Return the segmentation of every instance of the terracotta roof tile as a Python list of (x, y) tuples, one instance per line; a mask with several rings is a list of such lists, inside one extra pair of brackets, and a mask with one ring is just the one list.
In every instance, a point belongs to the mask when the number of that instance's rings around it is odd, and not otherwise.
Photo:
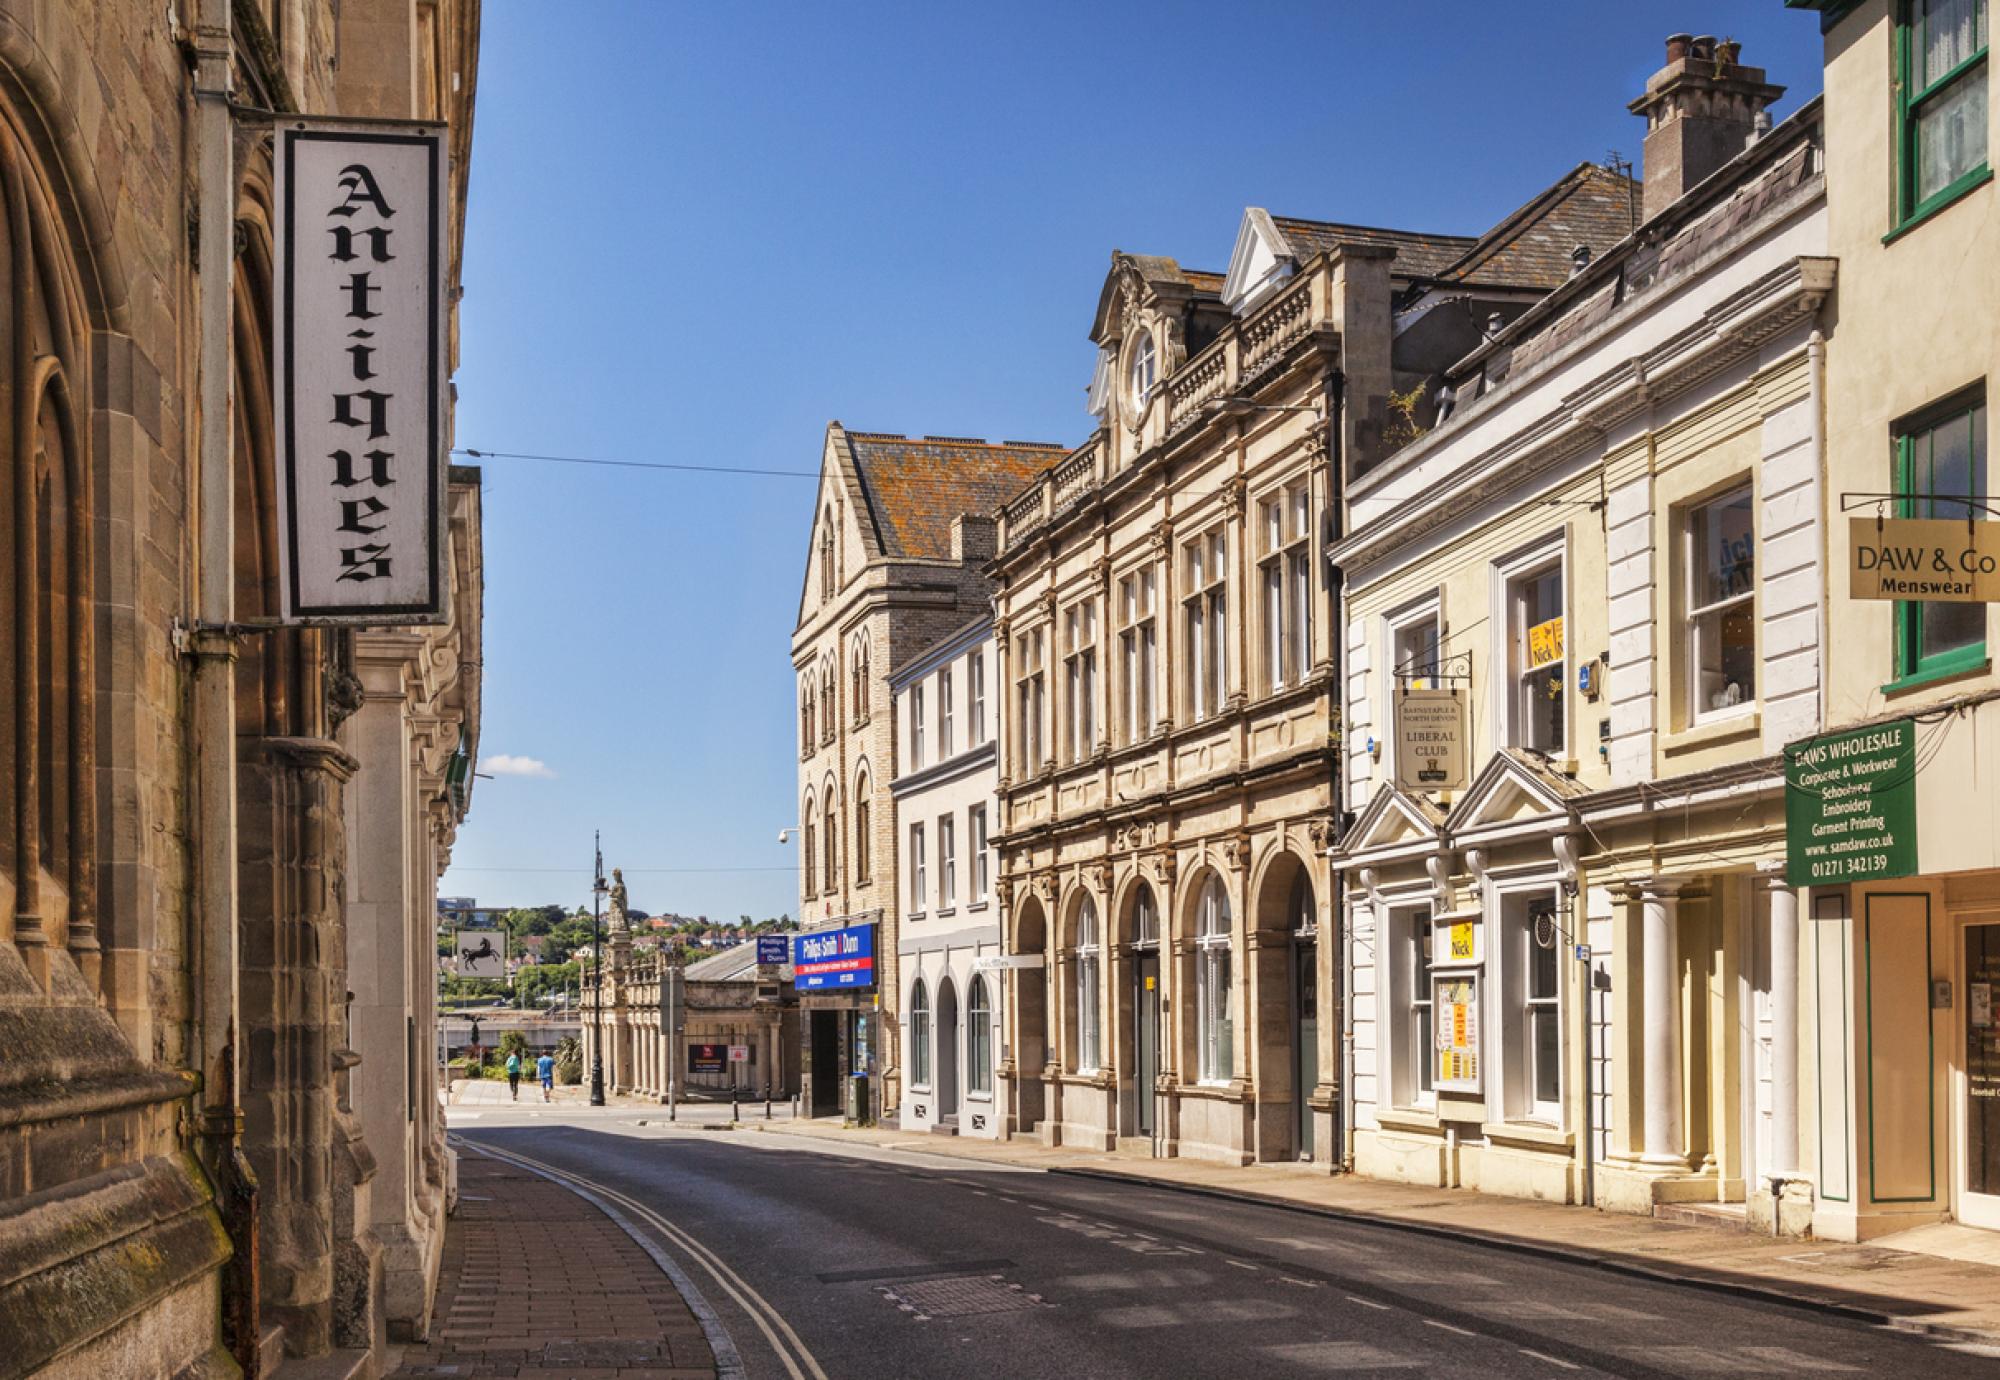
[(884, 551), (891, 558), (950, 559), (952, 520), (967, 513), (985, 517), (1018, 493), (1034, 478), (1070, 452), (1062, 445), (931, 437), (909, 438), (901, 435), (849, 431), (846, 435)]

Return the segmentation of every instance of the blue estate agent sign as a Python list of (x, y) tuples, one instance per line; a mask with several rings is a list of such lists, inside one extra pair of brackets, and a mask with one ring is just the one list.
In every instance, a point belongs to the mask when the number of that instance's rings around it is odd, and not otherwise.
[(789, 937), (784, 935), (761, 935), (756, 937), (756, 960), (759, 965), (781, 965), (789, 961)]
[(873, 987), (875, 981), (874, 968), (875, 924), (869, 923), (793, 936), (794, 986), (803, 991)]

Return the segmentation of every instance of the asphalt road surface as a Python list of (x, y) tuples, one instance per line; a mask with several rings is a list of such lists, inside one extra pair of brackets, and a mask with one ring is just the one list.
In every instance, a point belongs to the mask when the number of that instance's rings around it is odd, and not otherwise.
[(895, 1150), (834, 1146), (796, 1136), (637, 1126), (642, 1113), (524, 1109), (453, 1113), (453, 1130), (474, 1148), (487, 1147), (581, 1179), (677, 1261), (724, 1326), (749, 1380), (867, 1377), (1195, 1377), (1373, 1375), (1500, 1377), (2000, 1376), (2000, 1350), (1937, 1340), (1824, 1315), (1433, 1236), (1151, 1188)]

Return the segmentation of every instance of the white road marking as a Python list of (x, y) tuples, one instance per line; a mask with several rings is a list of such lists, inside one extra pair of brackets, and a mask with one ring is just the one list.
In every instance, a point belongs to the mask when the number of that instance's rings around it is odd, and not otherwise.
[(1576, 1364), (1526, 1348), (1520, 1348), (1520, 1354), (1566, 1369), (1574, 1370), (1581, 1368)]
[(1393, 1306), (1357, 1296), (1344, 1296), (1350, 1302), (1381, 1311), (1393, 1311)]
[(1257, 1271), (1259, 1267), (1250, 1263), (1233, 1259), (1227, 1259), (1226, 1263), (1237, 1268), (1249, 1271)]
[(1437, 1329), (1468, 1337), (1474, 1337), (1479, 1334), (1466, 1329), (1434, 1319), (1424, 1319), (1424, 1324)]

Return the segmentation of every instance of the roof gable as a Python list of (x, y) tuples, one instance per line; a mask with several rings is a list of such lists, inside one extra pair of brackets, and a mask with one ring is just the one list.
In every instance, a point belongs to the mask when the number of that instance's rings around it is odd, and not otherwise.
[(1062, 445), (931, 436), (913, 438), (889, 433), (845, 432), (845, 440), (880, 553), (889, 559), (950, 560), (952, 520), (963, 515), (988, 517), (1069, 451)]
[(1505, 748), (1493, 755), (1447, 818), (1446, 830), (1454, 836), (1482, 829), (1566, 815), (1568, 802), (1584, 792), (1576, 781), (1553, 772), (1542, 760), (1517, 748)]
[(1436, 844), (1442, 841), (1445, 814), (1426, 799), (1409, 795), (1390, 783), (1385, 783), (1351, 826), (1340, 844), (1341, 851), (1350, 856), (1369, 851), (1419, 843)]
[(1294, 267), (1290, 248), (1265, 209), (1251, 206), (1245, 210), (1221, 290), (1223, 303), (1239, 315), (1268, 295), (1291, 273)]

